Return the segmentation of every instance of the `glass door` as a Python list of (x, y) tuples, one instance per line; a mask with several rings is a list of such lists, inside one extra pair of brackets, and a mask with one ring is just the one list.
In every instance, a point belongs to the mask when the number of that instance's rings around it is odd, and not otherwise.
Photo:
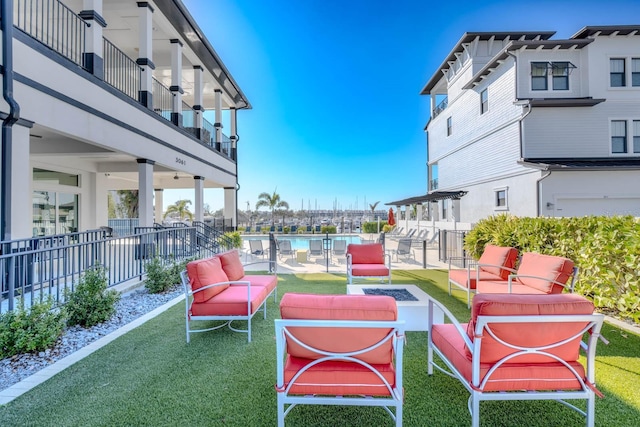
[(62, 234), (76, 232), (78, 229), (78, 195), (71, 193), (60, 193), (53, 191), (33, 191), (33, 236), (47, 236), (57, 234)]

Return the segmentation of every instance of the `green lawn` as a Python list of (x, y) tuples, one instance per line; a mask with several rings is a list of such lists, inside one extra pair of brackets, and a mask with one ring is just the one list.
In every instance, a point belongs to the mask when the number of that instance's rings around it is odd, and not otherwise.
[[(245, 334), (234, 333), (226, 329), (193, 335), (190, 344), (186, 344), (184, 328), (184, 307), (182, 303), (113, 342), (0, 409), (0, 426), (142, 426), (179, 425), (272, 426), (276, 424), (275, 362), (275, 344), (273, 320), (278, 314), (276, 305), (271, 298), (268, 303), (268, 319), (254, 318), (252, 343), (247, 343)], [(461, 384), (439, 372), (430, 377), (426, 373), (426, 333), (407, 332), (404, 378), (405, 390), (404, 425), (409, 426), (457, 426), (470, 425), (467, 403), (468, 394)], [(598, 386), (606, 397), (596, 401), (596, 426), (637, 426), (640, 418), (640, 337), (606, 325), (602, 333), (612, 342), (608, 347), (599, 343), (596, 375)], [(584, 418), (556, 402), (538, 402), (486, 402), (481, 404), (481, 419), (484, 426), (584, 426)], [(392, 425), (390, 417), (380, 408), (298, 406), (286, 418), (287, 426), (377, 426)], [(397, 283), (415, 283), (432, 296), (440, 300), (463, 322), (470, 317), (462, 293), (449, 297), (446, 290), (446, 271), (394, 271), (393, 281)], [(279, 296), (287, 292), (326, 293), (346, 293), (345, 275), (321, 274), (281, 275), (278, 287)]]

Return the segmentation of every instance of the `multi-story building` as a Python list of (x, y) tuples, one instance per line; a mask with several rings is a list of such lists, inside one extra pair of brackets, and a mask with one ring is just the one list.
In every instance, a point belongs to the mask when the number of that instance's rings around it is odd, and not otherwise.
[(115, 0), (3, 0), (3, 94), (6, 101), (0, 102), (0, 115), (3, 120), (2, 199), (2, 240), (7, 240), (93, 229), (108, 223), (108, 191), (124, 189), (139, 190), (139, 226), (150, 226), (162, 219), (162, 189), (193, 188), (195, 219), (203, 221), (203, 188), (218, 188), (224, 195), (224, 215), (235, 222), (237, 207), (237, 110), (251, 108), (250, 103), (181, 0), (158, 0), (142, 2)]
[(439, 219), (473, 222), (490, 215), (505, 212), (520, 216), (569, 216), (631, 214), (640, 217), (640, 25), (623, 26), (586, 27), (568, 39), (553, 39), (554, 32), (521, 32), (465, 33), (420, 92), (431, 97), (431, 116), (426, 127), (428, 160), (428, 194), (418, 199), (437, 202)]

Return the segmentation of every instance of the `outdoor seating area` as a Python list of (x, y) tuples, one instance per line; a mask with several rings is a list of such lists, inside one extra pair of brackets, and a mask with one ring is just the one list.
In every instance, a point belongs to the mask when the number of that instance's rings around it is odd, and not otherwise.
[(384, 249), (382, 243), (371, 243), (367, 244), (349, 244), (347, 247), (347, 284), (353, 283), (354, 278), (378, 278), (383, 282), (391, 283), (391, 264), (390, 255), (384, 253)]

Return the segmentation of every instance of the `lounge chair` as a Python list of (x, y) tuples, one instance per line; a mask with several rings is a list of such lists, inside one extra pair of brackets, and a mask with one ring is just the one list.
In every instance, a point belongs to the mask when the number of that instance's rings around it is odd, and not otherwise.
[(294, 258), (296, 254), (294, 250), (292, 249), (291, 242), (290, 240), (279, 240), (279, 248), (278, 253), (281, 260), (283, 256), (289, 256), (292, 258)]
[(309, 245), (308, 256), (311, 257), (313, 256), (318, 257), (324, 257), (323, 241), (320, 239), (313, 239), (309, 240)]
[(249, 240), (250, 250), (250, 254), (256, 257), (261, 257), (265, 258), (266, 257), (268, 253), (268, 249), (264, 249), (263, 247), (262, 240)]
[(347, 249), (347, 240), (337, 239), (333, 241), (332, 257), (333, 256), (339, 257), (338, 256), (346, 257)]
[(402, 256), (406, 259), (412, 258), (415, 262), (415, 256), (414, 252), (412, 248), (412, 239), (403, 238), (398, 241), (398, 246), (395, 252), (396, 257), (396, 261), (398, 261), (400, 256)]
[(251, 226), (247, 226), (245, 229), (245, 234), (250, 234), (251, 232), (251, 228), (252, 228)]
[[(323, 295), (286, 293), (280, 303), (281, 319), (275, 319), (275, 329), (277, 364), (276, 381), (278, 427), (283, 427), (286, 415), (297, 405), (350, 405), (383, 407), (392, 417), (396, 426), (401, 426), (404, 395), (402, 383), (404, 334), (404, 321), (398, 321), (396, 304), (392, 297), (367, 295)], [(344, 420), (350, 424), (357, 424), (356, 420)], [(335, 416), (340, 417), (340, 411), (335, 410)]]
[[(595, 386), (595, 366), (596, 346), (604, 318), (602, 314), (593, 314), (594, 306), (592, 302), (577, 294), (530, 295), (500, 294), (474, 296), (469, 324), (460, 324), (446, 308), (433, 299), (429, 298), (428, 344), (427, 351), (429, 376), (433, 375), (433, 367), (460, 381), (470, 394), (467, 407), (471, 415), (471, 426), (480, 426), (480, 402), (487, 400), (554, 400), (585, 416), (587, 426), (594, 426), (595, 395), (600, 393)], [(434, 324), (432, 316), (435, 307), (439, 307), (452, 323)], [(579, 408), (568, 402), (575, 399), (586, 399), (586, 409)], [(581, 346), (585, 352), (586, 368), (578, 359)], [(434, 352), (447, 367), (442, 367), (433, 359)], [(501, 407), (491, 406), (495, 410)]]
[(298, 226), (296, 225), (292, 225), (290, 228), (290, 234), (294, 234), (297, 233)]

